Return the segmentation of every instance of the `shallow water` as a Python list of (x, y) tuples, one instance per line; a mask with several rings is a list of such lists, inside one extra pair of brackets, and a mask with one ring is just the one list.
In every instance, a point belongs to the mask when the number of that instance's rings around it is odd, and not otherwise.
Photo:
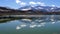
[(30, 19), (22, 19), (10, 21), (4, 22), (5, 23), (0, 23), (0, 34), (60, 34), (60, 15), (46, 15), (48, 16), (45, 15), (42, 17)]

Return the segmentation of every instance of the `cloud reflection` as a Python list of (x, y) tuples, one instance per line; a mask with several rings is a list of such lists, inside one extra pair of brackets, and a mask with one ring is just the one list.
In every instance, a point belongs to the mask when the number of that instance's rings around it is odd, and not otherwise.
[(35, 24), (33, 25), (28, 26), (31, 28), (33, 28), (37, 26), (36, 24)]
[[(22, 23), (23, 24), (21, 24), (15, 28), (18, 30), (21, 29), (25, 27), (34, 28), (44, 27), (47, 23), (50, 24), (54, 24), (58, 22), (60, 22), (60, 21), (54, 19), (56, 18), (52, 15), (53, 16), (47, 17), (42, 17), (46, 19), (39, 19), (41, 18), (33, 19), (21, 19)], [(50, 19), (50, 17), (51, 17), (51, 18)]]
[(16, 29), (17, 30), (21, 29), (21, 27), (17, 26)]
[(25, 24), (23, 24), (19, 26), (23, 27), (26, 27), (28, 25)]
[(17, 31), (18, 30), (28, 26), (30, 28), (40, 27), (45, 26), (46, 23), (44, 22), (40, 23), (32, 22), (30, 24), (26, 23), (21, 22), (23, 23), (16, 27)]
[(52, 24), (55, 24), (57, 22), (52, 22)]
[(23, 21), (27, 21), (31, 22), (33, 20), (29, 19), (20, 19)]

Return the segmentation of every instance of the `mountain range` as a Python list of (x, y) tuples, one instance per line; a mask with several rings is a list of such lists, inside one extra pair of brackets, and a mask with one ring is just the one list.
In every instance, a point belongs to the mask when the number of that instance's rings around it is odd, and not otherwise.
[(25, 7), (21, 7), (17, 9), (13, 9), (8, 7), (0, 7), (0, 15), (54, 15), (52, 14), (56, 15), (60, 15), (60, 8), (58, 7), (46, 6), (23, 6)]
[(40, 6), (27, 6), (21, 7), (18, 9), (23, 10), (29, 10), (38, 11), (49, 12), (60, 12), (60, 8), (58, 7), (46, 6), (42, 6), (38, 5)]

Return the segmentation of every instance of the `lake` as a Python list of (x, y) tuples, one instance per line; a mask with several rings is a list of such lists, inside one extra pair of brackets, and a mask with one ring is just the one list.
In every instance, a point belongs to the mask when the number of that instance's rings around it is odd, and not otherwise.
[(35, 17), (31, 19), (23, 18), (21, 19), (8, 21), (4, 22), (5, 23), (0, 22), (0, 34), (60, 34), (60, 15), (45, 15), (41, 17), (36, 17), (35, 19)]

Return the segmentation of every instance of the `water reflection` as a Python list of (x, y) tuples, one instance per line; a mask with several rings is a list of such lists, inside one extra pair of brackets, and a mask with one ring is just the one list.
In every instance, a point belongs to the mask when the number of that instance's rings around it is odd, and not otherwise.
[[(9, 34), (9, 33), (12, 34), (38, 34), (36, 33), (43, 34), (55, 34), (59, 33), (60, 34), (60, 14), (59, 16), (55, 15), (50, 15), (52, 16), (48, 15), (46, 16), (45, 14), (45, 16), (36, 18), (31, 18), (33, 19), (25, 18), (19, 19), (9, 20), (11, 21), (8, 20), (2, 24), (1, 22), (0, 27), (0, 34), (2, 33), (3, 34), (7, 34), (8, 33)], [(7, 33), (6, 33), (6, 32), (7, 32)]]
[[(51, 16), (46, 17), (48, 16), (43, 17), (39, 18), (41, 17), (33, 19), (21, 19), (19, 20), (23, 23), (19, 25), (16, 27), (17, 30), (25, 27), (34, 28), (39, 27), (43, 27), (48, 23), (54, 24), (58, 22), (60, 22), (60, 20), (57, 20), (60, 18), (53, 16), (55, 15), (51, 15)], [(57, 19), (56, 20), (56, 18), (57, 18)], [(18, 28), (18, 26), (19, 26), (19, 27)]]
[(45, 26), (46, 23), (44, 22), (42, 23), (36, 23), (26, 24), (28, 23), (24, 24), (24, 23), (17, 26), (16, 29), (18, 30), (28, 26), (30, 28), (40, 27)]

